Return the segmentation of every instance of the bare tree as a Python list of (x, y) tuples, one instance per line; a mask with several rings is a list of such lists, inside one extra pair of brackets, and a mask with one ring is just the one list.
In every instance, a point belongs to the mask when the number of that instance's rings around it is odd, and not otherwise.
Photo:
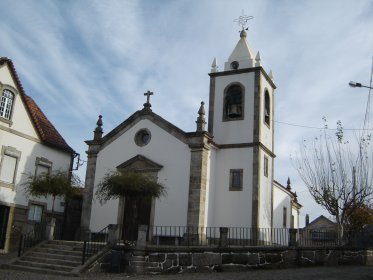
[(317, 203), (329, 212), (335, 219), (337, 223), (339, 240), (341, 240), (344, 234), (344, 226), (348, 220), (350, 215), (357, 209), (369, 204), (372, 198), (373, 189), (372, 170), (373, 166), (369, 151), (370, 135), (356, 137), (357, 143), (357, 147), (348, 141), (344, 141), (343, 128), (341, 122), (337, 121), (337, 133), (333, 136), (328, 135), (325, 129), (321, 136), (313, 141), (312, 145), (309, 146), (305, 143), (300, 152), (294, 159), (296, 168), (302, 180)]

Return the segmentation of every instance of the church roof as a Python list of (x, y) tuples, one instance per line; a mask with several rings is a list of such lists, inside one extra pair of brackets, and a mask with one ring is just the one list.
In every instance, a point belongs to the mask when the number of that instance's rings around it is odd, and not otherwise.
[[(104, 146), (108, 145), (116, 139), (137, 123), (142, 120), (147, 119), (178, 139), (182, 142), (186, 144), (192, 144), (188, 140), (195, 136), (205, 135), (209, 135), (209, 133), (205, 131), (201, 132), (186, 132), (171, 123), (147, 108), (148, 107), (144, 107), (144, 109), (137, 111), (108, 133), (105, 136), (98, 140), (99, 146), (100, 144), (102, 149)], [(88, 140), (85, 142), (89, 145), (92, 143), (98, 143), (93, 140)]]
[(229, 61), (233, 61), (236, 60), (238, 61), (242, 59), (246, 59), (248, 58), (252, 59), (254, 56), (253, 57), (253, 52), (249, 43), (246, 39), (246, 33), (243, 29), (243, 31), (241, 31), (240, 39), (236, 45), (229, 58)]
[(26, 109), (35, 128), (43, 144), (50, 146), (69, 153), (74, 153), (74, 150), (69, 146), (61, 135), (54, 126), (45, 115), (40, 108), (31, 97), (26, 94), (21, 83), (13, 63), (12, 60), (5, 57), (0, 57), (0, 66), (6, 64), (8, 65), (13, 79), (15, 82), (19, 91), (21, 98), (25, 105)]

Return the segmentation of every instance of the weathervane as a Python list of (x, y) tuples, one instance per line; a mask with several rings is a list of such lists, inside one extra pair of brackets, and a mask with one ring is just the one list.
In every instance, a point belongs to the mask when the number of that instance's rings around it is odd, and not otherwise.
[(244, 30), (248, 30), (248, 27), (246, 27), (248, 21), (254, 18), (253, 16), (248, 16), (244, 14), (244, 10), (242, 10), (242, 15), (238, 17), (238, 18), (233, 21), (236, 22), (242, 27), (242, 31)]

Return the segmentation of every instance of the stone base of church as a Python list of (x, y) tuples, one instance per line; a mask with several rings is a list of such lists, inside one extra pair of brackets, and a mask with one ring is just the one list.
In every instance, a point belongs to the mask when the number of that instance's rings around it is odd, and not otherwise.
[[(122, 251), (122, 260), (121, 271), (132, 273), (176, 273), (199, 272), (223, 272), (246, 271), (254, 269), (306, 267), (313, 266), (362, 265), (373, 266), (373, 250), (360, 250), (337, 248), (306, 248), (284, 247), (278, 248), (272, 247), (247, 249), (243, 248), (215, 249), (207, 248), (184, 248), (168, 246), (163, 247), (157, 246), (149, 247), (144, 250), (131, 252), (127, 251)], [(111, 253), (110, 250), (101, 261), (97, 262), (98, 266), (96, 271), (103, 271), (110, 272), (111, 267), (110, 262), (113, 253), (117, 255), (120, 248), (116, 248)], [(139, 268), (139, 255), (144, 259)]]

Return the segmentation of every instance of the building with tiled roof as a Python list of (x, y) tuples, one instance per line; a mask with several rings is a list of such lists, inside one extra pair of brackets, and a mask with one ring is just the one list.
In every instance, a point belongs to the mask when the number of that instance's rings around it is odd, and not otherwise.
[[(41, 219), (47, 219), (51, 215), (52, 205), (52, 199), (27, 197), (22, 183), (28, 175), (34, 175), (55, 170), (70, 171), (75, 153), (33, 99), (25, 93), (13, 63), (9, 58), (0, 57), (0, 64), (0, 182), (0, 250), (6, 251), (14, 244), (18, 242), (17, 237), (22, 233), (26, 233), (35, 222), (40, 222)], [(64, 211), (64, 202), (60, 199), (56, 199), (54, 206), (54, 214), (61, 223)]]

